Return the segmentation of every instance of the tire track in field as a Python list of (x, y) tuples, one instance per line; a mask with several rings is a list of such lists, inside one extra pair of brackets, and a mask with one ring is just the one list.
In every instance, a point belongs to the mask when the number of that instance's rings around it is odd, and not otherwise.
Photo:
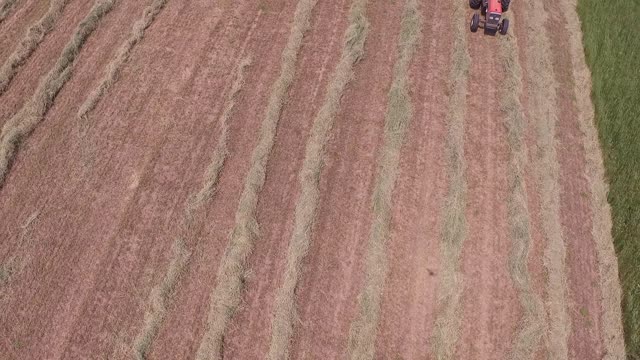
[(3, 186), (13, 161), (22, 141), (26, 140), (44, 118), (60, 90), (69, 79), (73, 71), (75, 60), (87, 39), (97, 27), (104, 15), (108, 13), (113, 7), (116, 0), (98, 0), (76, 29), (70, 40), (62, 51), (55, 65), (41, 81), (35, 92), (22, 109), (4, 124), (0, 138), (0, 190)]
[(553, 68), (548, 34), (546, 30), (547, 14), (541, 1), (524, 2), (525, 13), (537, 15), (523, 17), (527, 41), (525, 66), (530, 77), (526, 90), (529, 100), (529, 117), (535, 128), (537, 149), (535, 170), (540, 201), (540, 211), (545, 245), (543, 263), (547, 273), (545, 306), (549, 325), (548, 332), (548, 349), (550, 358), (562, 360), (568, 358), (568, 336), (570, 332), (570, 320), (567, 309), (566, 247), (563, 236), (560, 218), (559, 164), (556, 151), (556, 124), (558, 120), (556, 93), (558, 85)]
[(501, 41), (501, 47), (505, 76), (502, 96), (502, 107), (508, 132), (508, 141), (510, 149), (509, 162), (509, 189), (508, 200), (510, 234), (512, 245), (509, 261), (509, 271), (513, 282), (518, 292), (519, 301), (524, 313), (520, 323), (519, 329), (512, 345), (511, 359), (533, 359), (536, 353), (546, 329), (546, 324), (544, 316), (544, 304), (533, 288), (528, 262), (531, 243), (530, 221), (526, 188), (524, 177), (527, 158), (527, 150), (524, 138), (526, 123), (520, 98), (523, 92), (522, 76), (517, 49), (518, 45), (514, 34), (515, 26), (515, 18), (512, 14), (510, 18), (511, 24), (511, 33)]
[(561, 0), (559, 3), (562, 14), (567, 22), (566, 27), (569, 37), (569, 52), (571, 60), (574, 83), (573, 89), (578, 113), (578, 122), (582, 137), (586, 160), (586, 176), (590, 189), (591, 208), (593, 215), (591, 232), (595, 242), (601, 295), (601, 302), (602, 340), (604, 344), (605, 352), (603, 359), (625, 359), (624, 335), (622, 326), (621, 301), (621, 291), (618, 274), (618, 266), (611, 232), (612, 224), (610, 206), (607, 201), (608, 186), (606, 182), (602, 154), (595, 124), (594, 106), (591, 100), (591, 74), (585, 60), (582, 39), (580, 20), (576, 11), (577, 0)]
[(294, 320), (296, 316), (296, 291), (300, 276), (302, 264), (310, 244), (312, 230), (320, 195), (318, 185), (325, 154), (324, 148), (339, 108), (343, 91), (353, 78), (353, 66), (364, 56), (364, 44), (367, 38), (369, 25), (366, 16), (367, 0), (354, 0), (349, 13), (349, 24), (344, 36), (344, 44), (341, 57), (331, 77), (324, 102), (314, 120), (306, 148), (302, 168), (299, 173), (300, 193), (296, 206), (294, 227), (287, 252), (287, 258), (282, 283), (276, 294), (274, 317), (272, 321), (272, 333), (268, 359), (287, 359), (289, 355), (289, 347), (294, 331)]
[(100, 100), (117, 79), (122, 67), (127, 61), (133, 48), (141, 41), (144, 36), (146, 30), (153, 22), (157, 16), (164, 8), (168, 0), (153, 0), (143, 11), (142, 17), (134, 23), (130, 36), (121, 45), (112, 61), (107, 66), (106, 73), (100, 83), (87, 97), (78, 110), (77, 117), (82, 121), (84, 126), (87, 126), (88, 116), (89, 112), (93, 111)]
[(19, 0), (3, 0), (0, 4), (0, 23), (2, 23), (7, 17), (16, 5), (17, 1)]
[(304, 35), (309, 28), (311, 14), (318, 0), (300, 0), (297, 5), (288, 40), (282, 55), (280, 74), (273, 86), (263, 122), (260, 129), (258, 142), (252, 153), (250, 170), (247, 174), (235, 217), (235, 225), (228, 245), (218, 271), (217, 283), (212, 293), (207, 323), (207, 328), (199, 346), (196, 356), (197, 359), (221, 358), (223, 345), (227, 327), (241, 300), (245, 277), (247, 260), (253, 249), (253, 243), (257, 236), (258, 226), (255, 215), (258, 198), (265, 180), (266, 167), (275, 139), (277, 127), (288, 90), (294, 78), (298, 55)]
[(465, 214), (467, 186), (465, 177), (464, 134), (466, 111), (466, 93), (469, 73), (470, 57), (468, 51), (466, 32), (466, 2), (455, 1), (452, 17), (454, 37), (452, 59), (452, 67), (449, 77), (449, 97), (447, 121), (446, 154), (448, 180), (449, 186), (446, 196), (443, 214), (444, 220), (440, 243), (441, 261), (442, 265), (438, 290), (436, 319), (432, 341), (432, 349), (434, 357), (439, 360), (453, 358), (460, 328), (461, 298), (463, 290), (463, 276), (460, 270), (460, 262), (461, 252), (466, 235), (467, 227)]
[(47, 34), (53, 30), (56, 23), (62, 14), (64, 9), (70, 0), (52, 0), (46, 13), (34, 24), (29, 27), (26, 33), (14, 51), (0, 68), (0, 96), (5, 92), (13, 78), (19, 69), (36, 49), (43, 40)]
[(350, 338), (350, 358), (355, 359), (372, 359), (374, 355), (381, 304), (388, 268), (386, 244), (388, 240), (392, 206), (392, 196), (397, 176), (401, 150), (408, 129), (413, 118), (413, 109), (409, 92), (409, 68), (422, 31), (422, 20), (416, 0), (407, 0), (405, 4), (393, 80), (389, 91), (382, 151), (378, 164), (379, 169), (372, 198), (373, 216), (368, 245), (364, 286), (359, 296), (359, 313), (351, 325)]
[(167, 311), (167, 305), (181, 274), (189, 262), (190, 253), (186, 248), (183, 239), (193, 226), (193, 214), (202, 204), (210, 199), (218, 182), (220, 173), (228, 154), (227, 146), (229, 131), (229, 122), (235, 106), (235, 98), (242, 89), (244, 82), (244, 72), (246, 67), (250, 65), (249, 57), (242, 59), (236, 70), (233, 84), (227, 97), (225, 107), (219, 121), (221, 132), (210, 163), (206, 170), (200, 190), (193, 194), (186, 205), (181, 226), (182, 235), (176, 239), (172, 247), (172, 255), (166, 272), (161, 282), (152, 289), (148, 299), (142, 328), (134, 340), (133, 347), (135, 359), (145, 359), (153, 341), (159, 329)]

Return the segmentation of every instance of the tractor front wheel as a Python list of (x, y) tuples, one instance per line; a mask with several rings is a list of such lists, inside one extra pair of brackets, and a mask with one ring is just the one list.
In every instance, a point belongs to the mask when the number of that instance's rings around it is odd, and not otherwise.
[(478, 13), (474, 13), (471, 19), (470, 28), (471, 32), (472, 32), (476, 33), (479, 27), (480, 17)]
[(482, 0), (469, 0), (469, 4), (471, 8), (475, 10), (479, 9), (482, 3)]
[(500, 29), (499, 30), (501, 35), (506, 35), (508, 31), (509, 25), (509, 20), (507, 19), (503, 19), (500, 25)]

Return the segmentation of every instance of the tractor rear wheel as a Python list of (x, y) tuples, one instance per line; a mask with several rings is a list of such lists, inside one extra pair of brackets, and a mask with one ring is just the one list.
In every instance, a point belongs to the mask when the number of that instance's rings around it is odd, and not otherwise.
[(508, 31), (509, 24), (509, 20), (507, 19), (503, 19), (500, 25), (500, 29), (499, 30), (501, 35), (506, 35)]
[(479, 27), (480, 18), (478, 13), (474, 13), (471, 19), (470, 28), (471, 32), (477, 32), (477, 31)]
[(504, 12), (508, 11), (510, 3), (511, 0), (501, 0), (502, 10)]
[(469, 4), (471, 8), (475, 10), (479, 9), (482, 3), (482, 0), (469, 0)]

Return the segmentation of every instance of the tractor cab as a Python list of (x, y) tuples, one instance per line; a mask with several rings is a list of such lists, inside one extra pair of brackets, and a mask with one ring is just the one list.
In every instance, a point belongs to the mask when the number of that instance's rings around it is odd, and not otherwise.
[(502, 14), (502, 8), (500, 0), (488, 0), (487, 8), (486, 6), (485, 11), (485, 22), (484, 26), (485, 30), (489, 30), (494, 32), (498, 30)]
[[(480, 9), (480, 14), (474, 13), (471, 20), (470, 29), (472, 32), (476, 32), (481, 26), (485, 31), (485, 33), (493, 35), (499, 32), (503, 35), (507, 34), (509, 23), (508, 19), (502, 19), (502, 13), (507, 11), (509, 6), (510, 0), (469, 0), (470, 6), (474, 9)], [(485, 16), (485, 19), (481, 20), (481, 15)]]

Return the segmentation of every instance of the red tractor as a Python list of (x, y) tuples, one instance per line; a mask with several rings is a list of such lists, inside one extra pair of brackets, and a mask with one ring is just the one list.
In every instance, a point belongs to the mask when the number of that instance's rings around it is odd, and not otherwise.
[(494, 35), (498, 32), (503, 35), (507, 34), (509, 23), (508, 19), (502, 19), (501, 22), (502, 13), (507, 11), (511, 0), (469, 0), (470, 7), (475, 10), (480, 9), (481, 15), (486, 16), (484, 20), (480, 20), (480, 15), (476, 11), (471, 18), (470, 29), (472, 32), (476, 32), (480, 26), (484, 28), (485, 32)]

